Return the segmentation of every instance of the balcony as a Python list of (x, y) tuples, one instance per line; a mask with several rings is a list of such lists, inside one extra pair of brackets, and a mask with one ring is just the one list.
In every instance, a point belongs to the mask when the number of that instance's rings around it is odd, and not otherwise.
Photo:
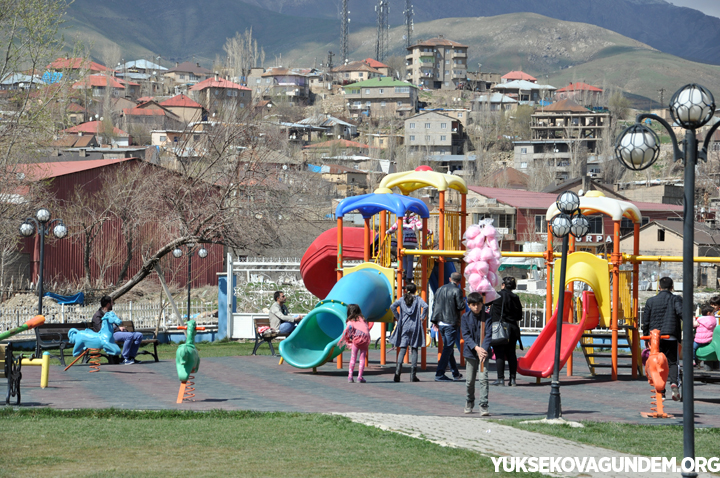
[(451, 58), (467, 58), (467, 53), (465, 52), (460, 52), (454, 51), (451, 56), (453, 57)]

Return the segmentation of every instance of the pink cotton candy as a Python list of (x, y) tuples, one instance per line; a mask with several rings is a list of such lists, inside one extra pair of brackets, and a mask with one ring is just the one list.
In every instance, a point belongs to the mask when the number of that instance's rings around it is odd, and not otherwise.
[(470, 263), (475, 262), (477, 262), (481, 260), (482, 250), (480, 249), (472, 249), (468, 251), (466, 251), (465, 258), (466, 262)]
[(468, 279), (468, 282), (470, 286), (472, 291), (477, 291), (484, 280), (480, 275), (476, 274), (472, 274)]
[(493, 287), (498, 287), (499, 285), (499, 277), (493, 272), (491, 271), (487, 273), (487, 277)]
[(498, 295), (494, 289), (491, 289), (485, 293), (485, 302), (488, 303), (493, 301), (497, 299)]
[(493, 257), (487, 261), (489, 266), (489, 269), (494, 272), (497, 272), (498, 268), (500, 264), (499, 260), (494, 257)]
[(483, 235), (489, 239), (492, 238), (496, 238), (497, 231), (496, 230), (492, 225), (487, 225), (483, 230)]
[(498, 251), (499, 248), (497, 240), (493, 237), (494, 238), (487, 239), (487, 243), (491, 250), (496, 251)]
[(471, 274), (478, 273), (477, 266), (481, 263), (477, 262), (472, 262), (474, 263), (470, 263), (465, 267), (464, 274), (468, 278)]
[(485, 240), (483, 236), (478, 236), (473, 239), (467, 241), (466, 245), (468, 249), (477, 248), (481, 248), (484, 244)]
[(492, 285), (490, 283), (487, 278), (483, 278), (478, 285), (478, 290), (484, 292), (486, 292), (492, 289)]
[(490, 263), (490, 259), (495, 259), (495, 257), (492, 250), (486, 247), (486, 248), (481, 249), (480, 252), (479, 256), (480, 260)]
[(465, 238), (469, 240), (473, 239), (478, 236), (481, 232), (481, 228), (476, 225), (472, 225), (474, 226), (471, 226), (467, 229), (465, 234)]

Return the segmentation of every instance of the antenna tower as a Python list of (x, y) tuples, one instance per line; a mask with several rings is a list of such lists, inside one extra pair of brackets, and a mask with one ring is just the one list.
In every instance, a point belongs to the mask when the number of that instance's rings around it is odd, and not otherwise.
[(411, 0), (406, 0), (405, 12), (403, 12), (405, 19), (406, 32), (405, 39), (406, 48), (412, 47), (412, 33), (414, 29), (414, 24), (413, 20), (414, 10)]
[(376, 60), (383, 61), (387, 55), (389, 47), (389, 0), (378, 0), (375, 8), (377, 16), (377, 29), (376, 52)]
[(349, 20), (348, 0), (343, 0), (342, 4), (341, 23), (341, 54), (342, 64), (346, 64), (348, 60), (348, 44), (349, 26), (350, 18)]

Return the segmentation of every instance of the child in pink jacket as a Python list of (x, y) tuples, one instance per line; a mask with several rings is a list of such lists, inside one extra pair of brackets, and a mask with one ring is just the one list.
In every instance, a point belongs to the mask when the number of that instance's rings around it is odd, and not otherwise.
[[(694, 319), (693, 325), (696, 329), (693, 345), (693, 355), (696, 357), (696, 352), (698, 348), (711, 342), (713, 337), (713, 331), (717, 324), (717, 318), (713, 315), (714, 309), (709, 305), (704, 305), (701, 309), (702, 316)], [(695, 358), (695, 365), (700, 366), (697, 358)]]
[(370, 336), (368, 324), (362, 314), (360, 307), (356, 304), (348, 304), (347, 309), (347, 317), (346, 321), (347, 325), (342, 337), (338, 344), (340, 346), (346, 345), (351, 347), (351, 355), (349, 363), (349, 369), (348, 382), (354, 382), (353, 375), (355, 362), (359, 354), (359, 363), (358, 382), (362, 383), (366, 383), (363, 375), (365, 364), (370, 342)]

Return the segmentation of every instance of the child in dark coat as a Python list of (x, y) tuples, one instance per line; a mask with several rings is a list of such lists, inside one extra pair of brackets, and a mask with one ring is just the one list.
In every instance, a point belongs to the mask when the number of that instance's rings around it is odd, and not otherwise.
[[(480, 390), (479, 405), (481, 416), (489, 416), (488, 396), (489, 392), (488, 373), (488, 360), (492, 333), (491, 326), (492, 320), (485, 310), (483, 293), (473, 292), (466, 297), (470, 310), (465, 312), (461, 318), (461, 331), (465, 344), (462, 352), (466, 362), (466, 403), (464, 413), (471, 413), (475, 404), (475, 381), (479, 372), (480, 376)], [(482, 371), (478, 372), (482, 365)]]

